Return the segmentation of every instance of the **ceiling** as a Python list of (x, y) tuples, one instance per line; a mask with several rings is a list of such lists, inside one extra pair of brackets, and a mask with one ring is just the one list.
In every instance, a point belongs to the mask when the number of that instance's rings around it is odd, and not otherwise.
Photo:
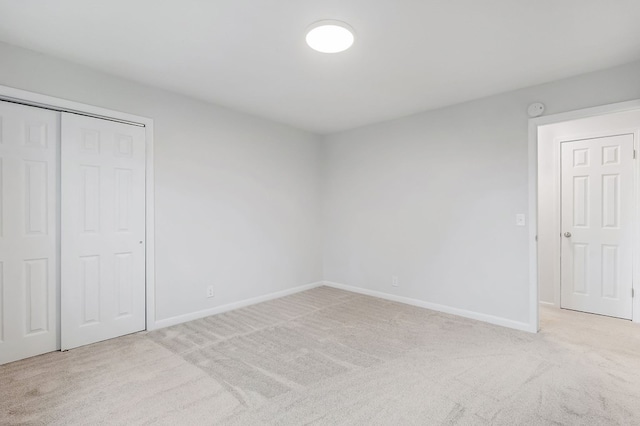
[[(640, 59), (640, 0), (211, 0), (0, 0), (0, 41), (52, 55), (114, 74), (321, 134), (335, 132), (624, 63)], [(322, 18), (345, 21), (355, 29), (357, 39), (350, 50), (332, 55), (315, 52), (305, 45), (305, 28)]]

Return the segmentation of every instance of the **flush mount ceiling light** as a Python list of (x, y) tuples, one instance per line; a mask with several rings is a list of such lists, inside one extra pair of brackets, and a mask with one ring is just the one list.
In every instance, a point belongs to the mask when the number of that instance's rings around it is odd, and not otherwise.
[(341, 52), (351, 47), (354, 41), (354, 35), (353, 30), (350, 26), (343, 22), (332, 20), (325, 20), (314, 23), (307, 30), (306, 40), (307, 44), (314, 50), (324, 53), (336, 53)]

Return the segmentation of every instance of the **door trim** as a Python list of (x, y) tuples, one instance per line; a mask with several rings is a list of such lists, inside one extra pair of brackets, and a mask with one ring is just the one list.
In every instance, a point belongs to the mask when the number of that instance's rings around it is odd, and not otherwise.
[(156, 329), (155, 289), (155, 240), (154, 207), (154, 122), (152, 118), (135, 115), (73, 101), (27, 91), (6, 86), (0, 85), (0, 100), (60, 111), (73, 112), (98, 118), (122, 122), (135, 125), (144, 126), (145, 130), (146, 160), (145, 185), (145, 197), (146, 243), (145, 260), (146, 318), (146, 330)]
[[(529, 192), (528, 209), (530, 219), (529, 224), (529, 239), (528, 243), (529, 251), (529, 323), (530, 331), (535, 332), (539, 331), (539, 294), (537, 242), (538, 226), (538, 201), (539, 197), (538, 186), (538, 170), (539, 166), (538, 151), (538, 128), (541, 126), (590, 117), (636, 110), (640, 110), (640, 99), (599, 106), (529, 119), (528, 128), (528, 188)], [(637, 293), (640, 288), (639, 284), (640, 270), (640, 256), (638, 256), (640, 245), (640, 220), (635, 219), (634, 223), (633, 264), (633, 289)], [(639, 167), (634, 164), (634, 220), (640, 211), (640, 203), (639, 198), (640, 190), (638, 186), (640, 182)], [(640, 323), (640, 297), (635, 297), (633, 301), (633, 322)], [(639, 150), (637, 138), (634, 142), (635, 150)]]

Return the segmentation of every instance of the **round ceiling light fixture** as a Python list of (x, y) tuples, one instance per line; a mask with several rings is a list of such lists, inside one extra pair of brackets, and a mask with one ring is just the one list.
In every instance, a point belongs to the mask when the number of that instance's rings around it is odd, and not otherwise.
[(354, 33), (352, 28), (344, 22), (332, 20), (323, 20), (315, 23), (310, 26), (307, 31), (306, 40), (307, 44), (314, 50), (324, 53), (337, 53), (348, 49), (354, 43)]

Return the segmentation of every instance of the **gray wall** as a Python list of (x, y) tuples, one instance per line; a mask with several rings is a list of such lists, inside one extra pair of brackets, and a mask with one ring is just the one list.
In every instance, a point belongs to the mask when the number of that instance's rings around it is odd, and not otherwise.
[[(515, 214), (528, 212), (528, 125), (527, 106), (534, 101), (545, 102), (549, 114), (640, 98), (640, 61), (625, 66), (507, 93), (325, 137), (323, 148), (323, 194), (324, 276), (325, 280), (406, 297), (454, 308), (524, 323), (529, 323), (528, 261), (527, 227), (515, 227)], [(546, 276), (542, 274), (540, 292), (543, 300), (553, 300), (553, 290)], [(392, 275), (399, 277), (399, 288), (391, 287)]]
[[(527, 105), (537, 100), (546, 104), (548, 114), (640, 98), (640, 62), (616, 68), (508, 93), (321, 138), (310, 133), (114, 77), (69, 63), (0, 43), (0, 84), (154, 118), (155, 122), (157, 318), (167, 319), (324, 279), (523, 323), (529, 322), (527, 228), (515, 227), (515, 214), (528, 212)], [(553, 300), (553, 288), (541, 274), (541, 300)], [(216, 288), (216, 298), (205, 299), (205, 287), (212, 283)], [(399, 276), (399, 288), (391, 287), (391, 275)]]
[[(39, 93), (153, 118), (155, 129), (156, 312), (158, 319), (166, 319), (322, 280), (319, 228), (319, 141), (317, 136), (285, 126), (114, 77), (87, 68), (0, 43), (0, 84)], [(215, 285), (216, 298), (205, 299), (208, 284)]]

